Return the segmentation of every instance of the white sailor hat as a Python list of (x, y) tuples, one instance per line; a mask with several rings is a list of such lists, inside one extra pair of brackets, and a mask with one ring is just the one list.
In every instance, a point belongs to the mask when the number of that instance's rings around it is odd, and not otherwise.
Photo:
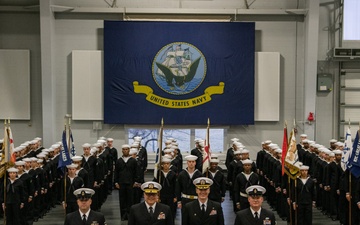
[(266, 193), (266, 189), (263, 187), (259, 185), (253, 185), (251, 186), (246, 189), (246, 193), (250, 196), (261, 196)]
[(87, 143), (85, 143), (81, 146), (84, 148), (90, 148), (91, 146), (91, 144)]
[(123, 144), (122, 147), (122, 149), (126, 148), (130, 148), (130, 145), (128, 144)]
[(237, 138), (232, 138), (231, 141), (234, 142), (238, 142), (240, 140)]
[(271, 140), (267, 140), (266, 139), (265, 144), (269, 144), (273, 142)]
[(139, 136), (135, 136), (133, 139), (135, 140), (133, 141), (137, 141), (140, 142), (142, 139), (143, 138)]
[(60, 141), (56, 143), (60, 146), (58, 147), (63, 146), (63, 142), (61, 141)]
[(302, 143), (309, 143), (309, 140), (308, 139), (304, 139), (303, 141), (302, 139)]
[(60, 144), (54, 144), (50, 147), (54, 149), (61, 147), (60, 146)]
[(30, 144), (35, 144), (39, 141), (35, 140), (32, 140), (31, 139)]
[(141, 185), (141, 189), (145, 192), (144, 193), (150, 194), (151, 193), (158, 193), (162, 188), (162, 187), (159, 183), (150, 181), (148, 182), (146, 182)]
[(33, 139), (36, 140), (41, 141), (43, 139), (41, 137), (37, 137)]
[(300, 170), (309, 170), (309, 166), (303, 165), (301, 167), (300, 165)]
[(166, 157), (162, 157), (161, 163), (170, 163), (172, 160), (170, 158)]
[(205, 145), (205, 140), (204, 142), (203, 140), (199, 142), (199, 146), (204, 147)]
[(170, 154), (166, 154), (162, 157), (165, 158), (172, 159), (172, 156)]
[(47, 156), (45, 154), (41, 153), (35, 156), (38, 158), (45, 158)]
[(173, 141), (176, 140), (172, 137), (170, 137), (166, 139)]
[(236, 147), (240, 148), (244, 148), (245, 147), (242, 143), (238, 142), (234, 142), (234, 143), (236, 146)]
[(91, 146), (97, 147), (101, 147), (102, 145), (103, 144), (96, 142), (98, 143), (95, 143)]
[(18, 171), (18, 169), (14, 167), (10, 167), (12, 168), (7, 169), (7, 172), (11, 173), (9, 172), (13, 172), (17, 173)]
[(106, 143), (106, 141), (102, 139), (98, 139), (100, 140), (97, 140), (97, 143), (103, 144), (102, 145)]
[(249, 159), (246, 159), (242, 161), (243, 166), (245, 164), (252, 164), (253, 162), (253, 161)]
[(92, 147), (90, 151), (91, 154), (93, 154), (99, 151), (100, 150), (96, 147)]
[(73, 164), (74, 163), (71, 164), (66, 166), (66, 167), (71, 169), (75, 169), (79, 166), (77, 164)]
[(249, 153), (249, 150), (245, 149), (243, 149), (242, 151), (241, 149), (241, 154), (245, 154)]
[(336, 142), (335, 144), (338, 146), (344, 146), (344, 143), (342, 142)]
[(165, 144), (171, 144), (172, 142), (172, 140), (167, 139), (165, 142)]
[(134, 142), (131, 144), (131, 148), (138, 148), (139, 146), (139, 142)]
[(240, 154), (243, 153), (239, 150), (235, 151), (234, 150), (234, 155)]
[(138, 153), (137, 148), (131, 148), (129, 152), (129, 155), (133, 155)]
[(193, 182), (193, 183), (196, 187), (198, 189), (209, 189), (210, 187), (213, 183), (214, 182), (210, 179), (205, 177), (198, 177), (200, 178), (196, 178)]
[(210, 161), (210, 163), (219, 163), (219, 160), (216, 158), (211, 158)]
[(341, 154), (344, 153), (340, 150), (335, 150), (332, 152), (336, 155), (337, 154)]
[(77, 162), (82, 160), (82, 157), (80, 156), (74, 156), (70, 158), (73, 160), (71, 161)]
[(324, 148), (323, 152), (328, 155), (331, 155), (329, 154), (333, 152), (332, 151), (328, 149)]
[(194, 141), (196, 143), (202, 141), (202, 139), (200, 138), (195, 138)]
[(23, 149), (21, 147), (18, 147), (14, 148), (13, 152), (15, 153), (18, 152), (19, 152)]
[(55, 149), (51, 147), (47, 150), (49, 150), (49, 152), (53, 152), (54, 150)]
[(316, 142), (311, 140), (308, 140), (307, 138), (309, 145), (313, 145), (317, 143)]
[(282, 153), (282, 149), (278, 148), (274, 151), (277, 153)]
[(166, 153), (170, 153), (174, 151), (174, 149), (166, 149), (162, 152)]
[(307, 134), (301, 134), (300, 137), (307, 137)]
[(193, 155), (189, 155), (184, 158), (188, 161), (195, 161), (199, 158), (198, 157)]
[(34, 157), (32, 157), (30, 158), (32, 162), (34, 162), (38, 160), (38, 158)]
[(210, 158), (211, 156), (211, 159), (218, 159), (218, 155), (216, 154), (211, 154)]
[(328, 142), (332, 143), (336, 143), (338, 141), (336, 139), (332, 139)]
[(81, 188), (76, 190), (72, 193), (78, 198), (76, 199), (83, 200), (87, 200), (91, 198), (95, 193), (95, 191), (91, 189), (87, 188)]
[(43, 163), (43, 159), (39, 159), (38, 158), (37, 163)]
[(334, 157), (335, 156), (334, 152), (330, 152), (329, 155), (329, 157)]
[(113, 141), (115, 139), (111, 138), (108, 138), (105, 140), (109, 141)]
[(179, 143), (175, 142), (171, 144), (174, 146), (177, 146), (178, 148)]
[(22, 161), (27, 162), (31, 162), (32, 161), (31, 158), (25, 158), (23, 159), (22, 160)]
[(178, 150), (178, 147), (174, 145), (172, 145), (170, 149), (176, 150), (177, 148)]
[(3, 139), (0, 139), (0, 144), (3, 143)]
[(24, 166), (26, 164), (25, 161), (16, 161), (15, 164), (15, 166)]

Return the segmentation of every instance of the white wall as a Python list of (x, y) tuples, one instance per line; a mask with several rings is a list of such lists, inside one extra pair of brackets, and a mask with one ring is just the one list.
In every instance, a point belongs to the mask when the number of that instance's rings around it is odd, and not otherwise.
[[(236, 137), (253, 151), (250, 155), (254, 158), (261, 142), (266, 139), (270, 139), (281, 145), (283, 132), (283, 121), (288, 120), (288, 129), (292, 129), (292, 122), (295, 117), (298, 122), (298, 131), (302, 134), (302, 127), (304, 104), (303, 96), (306, 89), (304, 85), (304, 22), (300, 20), (296, 21), (282, 17), (272, 21), (263, 21), (256, 22), (256, 51), (266, 51), (281, 52), (281, 79), (280, 122), (258, 122), (254, 125), (248, 126), (231, 126), (227, 133), (225, 143), (229, 143), (231, 138)], [(56, 87), (55, 92), (56, 122), (53, 129), (58, 140), (43, 140), (48, 144), (60, 140), (64, 124), (64, 115), (71, 112), (71, 50), (103, 50), (103, 23), (102, 18), (114, 18), (114, 15), (95, 14), (89, 15), (74, 15), (58, 14), (56, 18), (54, 27), (53, 48), (55, 53), (53, 59), (53, 72), (55, 76)], [(31, 121), (13, 121), (13, 132), (16, 140), (22, 142), (31, 139), (36, 136), (42, 136), (42, 122), (40, 58), (40, 38), (39, 15), (35, 13), (15, 13), (0, 13), (0, 48), (19, 48), (31, 50), (31, 80), (32, 84), (31, 95)], [(84, 142), (95, 142), (99, 136), (113, 137), (118, 148), (125, 142), (125, 131), (123, 125), (103, 125), (102, 131), (94, 131), (92, 121), (73, 121), (72, 128), (77, 148)], [(320, 142), (326, 142), (334, 136), (331, 134), (334, 127), (333, 120), (333, 99), (332, 94), (317, 97), (318, 106), (317, 111), (318, 119), (317, 123), (321, 123), (316, 131), (316, 136), (321, 137)], [(297, 7), (297, 0), (274, 0), (270, 1), (255, 1), (251, 8), (274, 9)], [(187, 5), (217, 7), (222, 6), (230, 8), (238, 4), (242, 7), (243, 1), (219, 1), (184, 1)], [(120, 4), (133, 4), (141, 2), (148, 4), (138, 4), (138, 8), (158, 4), (165, 1), (137, 1), (116, 1)], [(86, 4), (90, 7), (103, 7), (104, 2), (84, 0), (76, 1), (77, 5)], [(322, 59), (326, 45), (319, 41), (319, 58)], [(75, 4), (73, 1), (60, 1), (54, 1), (54, 4)], [(322, 18), (328, 18), (327, 10), (321, 10)], [(320, 40), (324, 38), (323, 31), (319, 30)], [(320, 30), (324, 25), (326, 19), (320, 21)], [(304, 0), (300, 0), (300, 7), (304, 4)], [(257, 16), (251, 16), (246, 19), (250, 20)], [(261, 15), (262, 20), (267, 16)]]

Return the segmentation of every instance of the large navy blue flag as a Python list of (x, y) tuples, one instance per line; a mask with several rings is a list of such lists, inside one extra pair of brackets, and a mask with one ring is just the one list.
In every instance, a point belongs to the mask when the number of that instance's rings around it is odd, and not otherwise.
[(139, 22), (105, 21), (104, 28), (104, 122), (119, 124), (157, 124), (163, 117), (166, 124), (205, 124), (209, 117), (212, 125), (254, 124), (254, 43), (255, 23), (215, 23), (197, 22), (189, 23), (167, 22)]

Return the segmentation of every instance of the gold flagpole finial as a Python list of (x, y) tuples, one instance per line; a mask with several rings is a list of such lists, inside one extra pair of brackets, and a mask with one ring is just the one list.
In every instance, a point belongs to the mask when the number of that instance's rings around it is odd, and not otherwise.
[(10, 125), (10, 118), (8, 118), (8, 125)]
[(6, 118), (4, 121), (4, 124), (6, 127), (7, 123)]
[(163, 126), (164, 123), (163, 116), (161, 120), (161, 125)]
[(287, 127), (287, 120), (285, 120), (284, 125), (284, 127)]
[(208, 118), (207, 123), (208, 127), (210, 124), (210, 119)]
[(351, 124), (350, 119), (349, 117), (348, 126), (350, 128), (351, 128)]

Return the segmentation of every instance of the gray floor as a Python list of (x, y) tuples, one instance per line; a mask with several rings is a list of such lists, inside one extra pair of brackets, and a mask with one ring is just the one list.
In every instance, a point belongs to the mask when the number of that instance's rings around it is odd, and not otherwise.
[[(108, 225), (125, 225), (128, 223), (125, 221), (121, 221), (120, 218), (118, 196), (118, 191), (114, 190), (111, 195), (109, 195), (107, 200), (103, 206), (101, 212), (104, 213)], [(35, 225), (61, 225), (64, 223), (65, 213), (61, 206), (57, 204), (56, 208), (52, 209), (44, 218), (33, 224)], [(232, 204), (230, 201), (228, 196), (226, 196), (226, 200), (222, 204), (224, 212), (225, 224), (230, 225), (234, 224), (235, 216), (232, 210)], [(314, 209), (313, 214), (313, 225), (319, 225), (323, 224), (330, 225), (338, 225), (340, 221), (333, 221), (323, 215), (316, 209)], [(286, 221), (282, 221), (275, 212), (277, 223), (279, 225), (287, 225)], [(179, 208), (177, 212), (177, 217), (175, 223), (177, 225), (181, 225), (180, 212)], [(265, 201), (264, 207), (269, 208), (268, 204)], [(3, 224), (4, 220), (0, 220), (0, 224)]]

